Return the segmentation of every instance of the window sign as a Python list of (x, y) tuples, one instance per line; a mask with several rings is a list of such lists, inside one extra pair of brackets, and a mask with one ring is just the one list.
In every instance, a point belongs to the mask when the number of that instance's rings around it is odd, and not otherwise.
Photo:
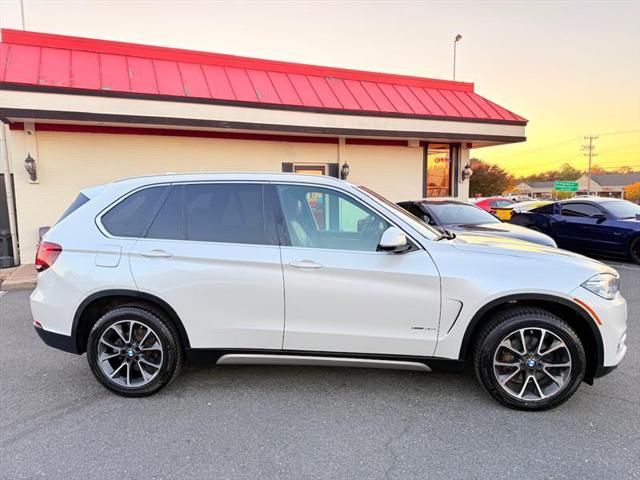
[(447, 144), (429, 144), (427, 148), (426, 171), (426, 197), (447, 197), (452, 195), (452, 177), (451, 146)]

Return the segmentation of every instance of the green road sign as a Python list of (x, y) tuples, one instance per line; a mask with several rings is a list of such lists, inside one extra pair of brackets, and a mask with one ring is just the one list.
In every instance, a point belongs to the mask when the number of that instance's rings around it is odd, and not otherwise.
[(578, 182), (570, 181), (555, 181), (554, 188), (555, 191), (564, 191), (577, 192), (578, 190)]

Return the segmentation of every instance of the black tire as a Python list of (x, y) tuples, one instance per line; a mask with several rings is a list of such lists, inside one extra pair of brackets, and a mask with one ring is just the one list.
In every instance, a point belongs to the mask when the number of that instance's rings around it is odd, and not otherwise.
[[(555, 408), (570, 398), (575, 392), (584, 378), (586, 366), (586, 354), (581, 340), (569, 324), (546, 310), (532, 307), (517, 307), (499, 312), (482, 328), (475, 343), (473, 355), (473, 366), (477, 378), (488, 393), (505, 406), (515, 409), (535, 411)], [(530, 373), (540, 376), (540, 384), (544, 381), (558, 390), (546, 398), (536, 399), (518, 398), (517, 395), (508, 393), (506, 387), (501, 386), (496, 368), (494, 368), (494, 359), (501, 342), (522, 329), (528, 329), (532, 333), (545, 330), (551, 339), (557, 337), (567, 346), (563, 354), (570, 353), (571, 367), (561, 387), (556, 387), (558, 382), (553, 383), (540, 371), (542, 362), (535, 368), (539, 370), (527, 370), (526, 357), (523, 356), (520, 372), (513, 382), (522, 379), (521, 385), (530, 380), (526, 377)], [(522, 349), (535, 351), (537, 345), (533, 344), (531, 347)], [(537, 379), (535, 385), (532, 378), (531, 384), (532, 388), (538, 386)]]
[[(140, 397), (154, 394), (166, 386), (178, 375), (183, 363), (183, 351), (179, 336), (170, 320), (160, 311), (146, 305), (131, 304), (113, 308), (101, 317), (92, 328), (89, 334), (87, 344), (87, 360), (94, 375), (106, 388), (117, 394), (128, 397)], [(124, 386), (112, 381), (100, 366), (98, 360), (100, 339), (107, 329), (119, 322), (132, 320), (152, 330), (160, 343), (162, 350), (162, 359), (159, 363), (160, 368), (154, 371), (155, 378), (141, 386)], [(127, 355), (123, 353), (122, 358), (123, 363)], [(122, 360), (117, 357), (113, 362)]]
[(640, 237), (636, 237), (631, 243), (630, 250), (630, 256), (631, 258), (635, 263), (640, 264)]

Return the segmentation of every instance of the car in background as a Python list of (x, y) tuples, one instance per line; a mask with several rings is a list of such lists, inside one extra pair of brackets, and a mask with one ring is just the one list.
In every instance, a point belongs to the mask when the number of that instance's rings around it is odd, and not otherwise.
[(554, 202), (528, 211), (514, 214), (511, 219), (512, 224), (526, 227), (551, 236), (561, 248), (582, 252), (631, 258), (635, 262), (640, 264), (640, 206), (622, 199), (587, 197)]
[(556, 247), (556, 244), (552, 238), (542, 233), (533, 231), (529, 229), (508, 223), (504, 223), (486, 211), (472, 204), (453, 200), (418, 200), (401, 202), (398, 205), (428, 224), (453, 233), (466, 233), (497, 236), (527, 241), (545, 246)]
[(528, 195), (523, 194), (519, 194), (511, 193), (504, 196), (507, 198), (512, 199), (516, 202), (523, 202), (535, 200), (534, 198)]
[(511, 207), (512, 214), (515, 213), (525, 212), (552, 203), (552, 201), (548, 200), (533, 200), (529, 201), (524, 201), (513, 204)]
[(501, 220), (506, 221), (510, 218), (510, 213), (508, 218), (502, 209), (509, 207), (515, 203), (514, 199), (506, 197), (490, 197), (486, 198), (482, 198), (471, 200), (471, 203), (484, 210), (496, 216)]
[(532, 200), (528, 201), (523, 201), (515, 203), (505, 207), (498, 207), (494, 208), (496, 217), (503, 221), (508, 222), (511, 218), (514, 213), (518, 213), (524, 211), (528, 211), (535, 208), (551, 203), (551, 201), (545, 200)]

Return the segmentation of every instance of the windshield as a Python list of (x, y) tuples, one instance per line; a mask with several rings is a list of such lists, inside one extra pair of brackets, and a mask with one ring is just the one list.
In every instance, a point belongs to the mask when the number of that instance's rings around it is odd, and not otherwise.
[(499, 223), (501, 221), (486, 211), (476, 206), (459, 203), (427, 203), (428, 207), (441, 225), (454, 225), (471, 224), (494, 223)]
[(625, 200), (620, 200), (618, 201), (614, 201), (606, 202), (601, 205), (609, 211), (614, 216), (619, 219), (631, 218), (635, 218), (635, 214), (640, 214), (640, 206)]
[(435, 229), (402, 208), (375, 192), (364, 186), (358, 186), (357, 189), (392, 210), (413, 228), (424, 236), (429, 239), (435, 239), (442, 236), (442, 232)]

